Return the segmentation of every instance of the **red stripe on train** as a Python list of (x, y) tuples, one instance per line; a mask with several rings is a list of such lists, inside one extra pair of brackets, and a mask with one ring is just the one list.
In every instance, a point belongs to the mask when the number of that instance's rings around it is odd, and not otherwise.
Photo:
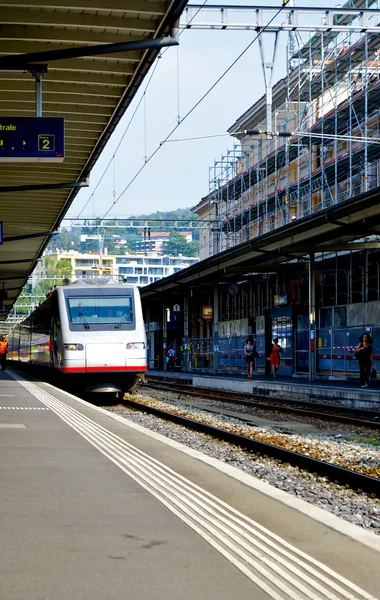
[(94, 367), (64, 367), (57, 369), (64, 373), (79, 373), (98, 372), (125, 371), (129, 372), (131, 371), (138, 372), (147, 371), (147, 366), (140, 367), (124, 366), (105, 366), (103, 367), (99, 366)]

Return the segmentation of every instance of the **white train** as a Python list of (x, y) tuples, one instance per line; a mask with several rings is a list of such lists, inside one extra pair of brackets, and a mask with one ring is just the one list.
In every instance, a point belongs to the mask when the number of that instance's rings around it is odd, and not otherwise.
[(67, 286), (59, 287), (25, 320), (13, 330), (9, 337), (9, 359), (49, 367), (63, 374), (80, 387), (90, 392), (121, 393), (135, 389), (142, 379), (147, 368), (146, 337), (139, 290), (136, 286), (111, 282), (96, 284), (94, 279), (83, 280)]

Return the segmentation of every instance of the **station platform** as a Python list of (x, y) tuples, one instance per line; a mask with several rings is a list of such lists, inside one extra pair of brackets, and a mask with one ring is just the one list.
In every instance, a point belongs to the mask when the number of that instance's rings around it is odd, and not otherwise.
[(0, 600), (104, 600), (126, 598), (137, 600), (230, 600), (234, 598), (313, 600), (372, 600), (380, 597), (380, 537), (275, 488), (230, 466), (77, 398), (46, 383), (35, 381), (10, 369), (0, 375), (0, 475), (1, 479)]
[(371, 380), (368, 388), (362, 389), (359, 381), (333, 380), (318, 380), (311, 382), (304, 378), (274, 377), (254, 374), (252, 379), (248, 379), (247, 375), (215, 374), (196, 372), (169, 371), (149, 370), (146, 375), (147, 381), (171, 381), (208, 389), (247, 394), (253, 394), (286, 400), (296, 400), (306, 402), (322, 402), (344, 407), (371, 410), (380, 410), (380, 379)]

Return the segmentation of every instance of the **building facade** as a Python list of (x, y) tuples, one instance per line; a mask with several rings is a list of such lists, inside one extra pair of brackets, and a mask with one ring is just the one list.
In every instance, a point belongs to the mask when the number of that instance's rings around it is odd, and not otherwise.
[[(203, 230), (200, 245), (200, 259), (204, 258), (284, 226), (290, 222), (319, 212), (380, 185), (380, 112), (380, 38), (377, 33), (361, 32), (352, 33), (326, 32), (315, 33), (307, 43), (295, 45), (288, 51), (287, 76), (273, 86), (271, 118), (274, 133), (270, 135), (258, 133), (265, 130), (267, 121), (267, 100), (265, 95), (236, 120), (228, 131), (237, 141), (210, 169), (209, 193), (192, 210), (202, 219), (210, 219), (214, 224), (207, 230)], [(358, 0), (351, 0), (343, 5), (347, 8), (359, 5)], [(380, 25), (380, 13), (373, 15), (373, 26)], [(367, 0), (368, 7), (378, 5), (376, 1)]]
[[(325, 213), (330, 209), (380, 187), (380, 36), (364, 30), (355, 32), (317, 31), (304, 45), (298, 42), (288, 47), (287, 75), (273, 86), (271, 113), (273, 132), (266, 132), (268, 102), (265, 94), (232, 124), (229, 132), (237, 141), (210, 169), (209, 193), (191, 210), (202, 220), (212, 221), (210, 228), (201, 231), (200, 250), (201, 261), (251, 241), (255, 244), (277, 230), (282, 230), (292, 224)], [(307, 256), (271, 268), (245, 272), (231, 285), (218, 285), (217, 290), (192, 303), (194, 314), (189, 315), (189, 338), (194, 340), (194, 345), (204, 349), (204, 355), (218, 361), (218, 370), (224, 365), (241, 370), (243, 342), (247, 334), (255, 336), (263, 357), (258, 363), (259, 369), (265, 370), (265, 361), (273, 336), (279, 337), (284, 350), (282, 360), (283, 374), (295, 375), (309, 372), (309, 350), (314, 343), (317, 356), (317, 373), (322, 376), (348, 377), (359, 369), (354, 357), (354, 348), (362, 332), (373, 333), (375, 353), (380, 358), (380, 251), (375, 246), (380, 239), (363, 226), (357, 228), (357, 240), (364, 248), (339, 251), (319, 251), (315, 245), (315, 274), (313, 284), (315, 288), (315, 327), (310, 327), (310, 277)], [(206, 304), (217, 306), (218, 322), (202, 319), (202, 307)], [(347, 8), (365, 6), (360, 0), (351, 0), (342, 5)], [(373, 26), (380, 26), (380, 12), (373, 11)], [(378, 2), (367, 0), (365, 8), (378, 8)], [(214, 352), (216, 327), (218, 353)]]
[[(153, 253), (130, 255), (114, 255), (90, 253), (82, 253), (75, 251), (61, 251), (47, 256), (56, 263), (61, 260), (68, 261), (71, 272), (70, 280), (88, 277), (97, 277), (108, 276), (120, 281), (124, 281), (141, 287), (175, 273), (197, 262), (199, 258), (163, 256)], [(49, 277), (49, 269), (47, 265), (47, 261), (43, 259), (37, 266), (31, 278), (34, 284), (40, 279), (45, 279)]]

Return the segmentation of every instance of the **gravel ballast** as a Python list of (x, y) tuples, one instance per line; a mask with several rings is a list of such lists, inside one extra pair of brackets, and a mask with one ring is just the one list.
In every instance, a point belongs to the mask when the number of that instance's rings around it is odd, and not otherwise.
[[(239, 469), (303, 500), (326, 510), (343, 519), (380, 535), (380, 500), (329, 481), (327, 478), (315, 475), (272, 459), (245, 450), (225, 442), (214, 440), (211, 436), (190, 430), (139, 410), (120, 405), (102, 407), (144, 427)], [(356, 448), (359, 462), (367, 459), (368, 463), (379, 465), (380, 450), (376, 447), (369, 447), (361, 443), (359, 435), (358, 440), (351, 442), (351, 447)], [(339, 435), (339, 440), (330, 440), (333, 446), (337, 446), (340, 454), (345, 451), (343, 443), (344, 437)], [(310, 434), (296, 442), (305, 445), (310, 445)], [(148, 403), (147, 397), (131, 396), (132, 401), (143, 400)], [(177, 398), (175, 402), (176, 406), (186, 406), (186, 402)], [(318, 443), (328, 444), (329, 440), (322, 440), (323, 432), (319, 437)], [(218, 422), (216, 426), (220, 426), (220, 415), (216, 415)], [(148, 397), (153, 402), (157, 399)], [(169, 394), (165, 393), (166, 401)], [(168, 402), (172, 405), (173, 398)]]

